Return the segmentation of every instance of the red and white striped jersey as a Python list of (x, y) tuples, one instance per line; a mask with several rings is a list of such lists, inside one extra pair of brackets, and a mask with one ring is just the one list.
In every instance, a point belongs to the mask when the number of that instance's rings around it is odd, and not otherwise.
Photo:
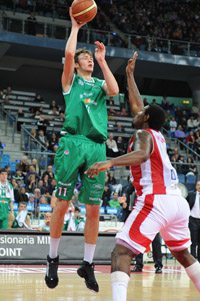
[[(166, 143), (165, 139), (161, 133), (161, 132), (150, 129), (144, 129), (152, 135), (153, 141), (153, 149), (149, 159), (141, 164), (136, 166), (135, 165), (130, 167), (131, 174), (133, 179), (133, 184), (136, 190), (138, 196), (150, 194), (167, 194), (169, 189), (178, 184), (178, 177), (176, 171), (171, 164), (166, 148)], [(133, 150), (133, 146), (135, 139), (134, 135), (129, 141), (128, 152), (130, 152)]]

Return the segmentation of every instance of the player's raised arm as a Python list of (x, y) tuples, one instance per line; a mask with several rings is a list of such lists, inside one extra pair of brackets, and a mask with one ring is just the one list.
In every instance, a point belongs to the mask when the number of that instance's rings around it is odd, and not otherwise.
[(68, 91), (70, 86), (71, 86), (72, 81), (74, 72), (74, 58), (77, 45), (77, 38), (79, 29), (87, 23), (77, 23), (77, 22), (72, 15), (72, 11), (70, 7), (69, 12), (72, 24), (70, 36), (69, 36), (65, 49), (65, 59), (62, 76), (61, 80), (62, 84), (63, 91), (66, 92)]
[(107, 63), (105, 59), (106, 50), (105, 46), (102, 42), (96, 41), (95, 44), (96, 45), (95, 52), (95, 57), (101, 69), (105, 80), (104, 89), (105, 90), (107, 95), (112, 96), (114, 96), (118, 94), (119, 93), (119, 89), (118, 84)]
[(144, 107), (142, 98), (141, 97), (140, 93), (136, 84), (134, 77), (135, 66), (138, 55), (137, 51), (136, 53), (135, 51), (132, 57), (133, 58), (130, 58), (126, 67), (127, 80), (128, 86), (129, 102), (132, 115), (134, 115), (139, 112), (142, 111), (143, 111)]

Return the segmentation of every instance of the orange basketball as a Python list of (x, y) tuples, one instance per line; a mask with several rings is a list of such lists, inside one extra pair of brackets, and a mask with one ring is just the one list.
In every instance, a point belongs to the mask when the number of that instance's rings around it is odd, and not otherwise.
[(74, 0), (71, 6), (72, 8), (72, 14), (78, 23), (90, 22), (96, 15), (97, 13), (97, 6), (94, 0)]

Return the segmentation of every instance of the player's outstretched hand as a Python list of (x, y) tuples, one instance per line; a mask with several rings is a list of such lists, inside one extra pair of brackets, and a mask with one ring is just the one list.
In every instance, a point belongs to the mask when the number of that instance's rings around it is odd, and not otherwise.
[(111, 167), (112, 165), (110, 160), (105, 161), (99, 162), (93, 164), (85, 173), (86, 174), (90, 177), (92, 178), (92, 177), (96, 176), (101, 172), (105, 171)]
[(96, 41), (95, 42), (95, 57), (98, 63), (99, 63), (103, 60), (105, 60), (106, 49), (104, 44), (102, 42)]
[(131, 57), (128, 61), (128, 63), (126, 67), (126, 72), (129, 73), (133, 73), (135, 68), (135, 64), (138, 56), (138, 52), (136, 50), (133, 54), (132, 59)]

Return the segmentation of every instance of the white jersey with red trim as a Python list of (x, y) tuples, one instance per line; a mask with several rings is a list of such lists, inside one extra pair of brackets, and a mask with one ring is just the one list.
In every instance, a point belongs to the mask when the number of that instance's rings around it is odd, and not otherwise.
[[(180, 194), (180, 190), (177, 188), (178, 180), (177, 172), (173, 167), (169, 159), (166, 148), (166, 141), (161, 132), (150, 129), (144, 129), (152, 135), (153, 143), (153, 149), (149, 159), (141, 164), (136, 166), (131, 166), (130, 168), (133, 179), (133, 184), (136, 190), (138, 196), (152, 194), (166, 194), (171, 193)], [(134, 135), (130, 140), (128, 148), (128, 152), (132, 152), (135, 138)]]

